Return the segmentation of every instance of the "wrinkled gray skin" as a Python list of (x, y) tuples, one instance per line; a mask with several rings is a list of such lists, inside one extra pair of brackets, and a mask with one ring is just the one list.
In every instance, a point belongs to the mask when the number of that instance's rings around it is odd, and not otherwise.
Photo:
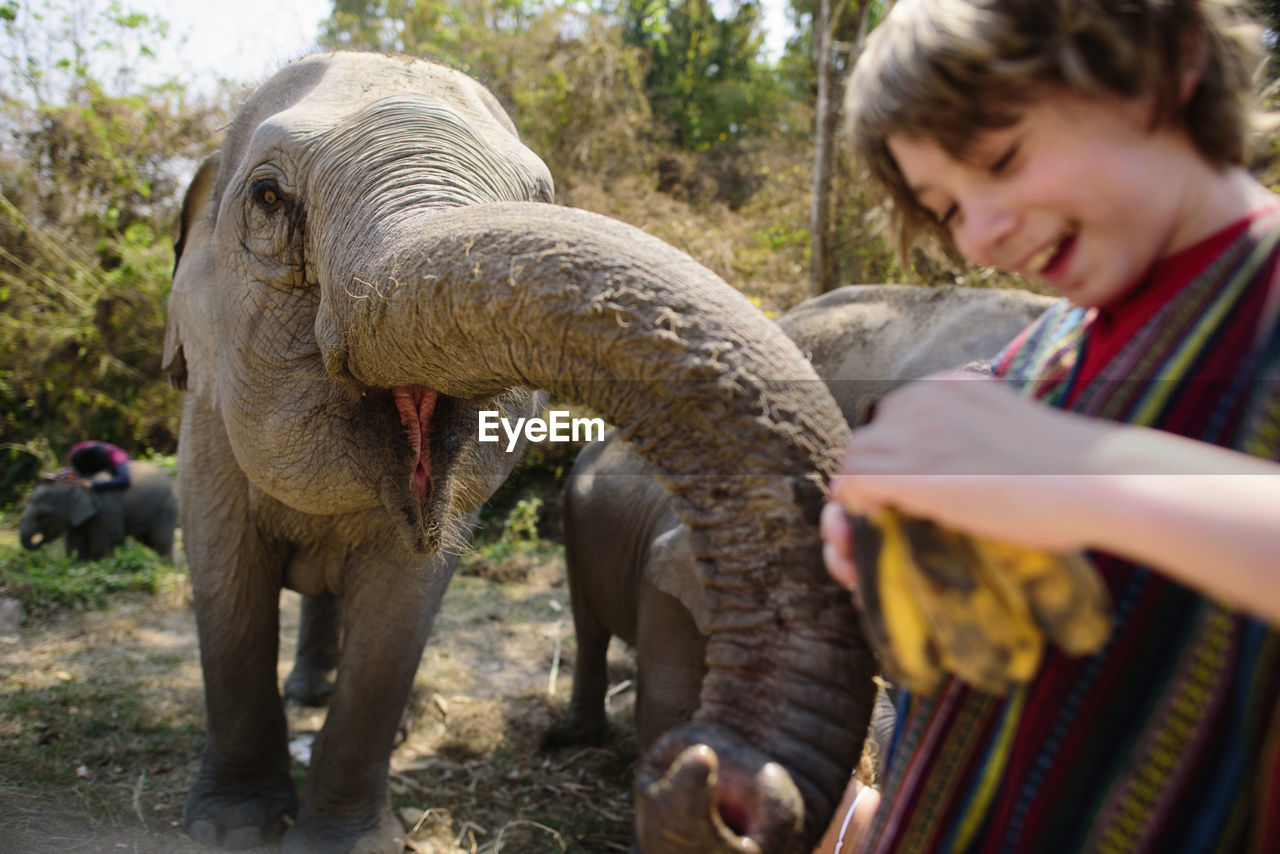
[(27, 499), (19, 528), (20, 541), (24, 549), (36, 549), (65, 534), (67, 554), (86, 561), (104, 557), (128, 537), (134, 538), (167, 559), (172, 559), (178, 508), (172, 479), (166, 471), (150, 463), (130, 461), (131, 486), (121, 491), (92, 492), (73, 481), (47, 481), (36, 486)]
[[(283, 830), (286, 854), (399, 853), (402, 833), (388, 806), (389, 753), (434, 614), (479, 506), (505, 478), (519, 456), (478, 440), (477, 410), (535, 413), (539, 387), (587, 405), (618, 426), (673, 491), (705, 584), (709, 614), (708, 666), (694, 727), (673, 733), (640, 763), (636, 831), (645, 852), (807, 851), (825, 826), (862, 744), (849, 725), (871, 714), (873, 659), (839, 590), (823, 572), (816, 528), (823, 483), (838, 463), (842, 416), (800, 352), (739, 293), (682, 253), (616, 220), (551, 205), (551, 177), (486, 90), (463, 75), (423, 61), (363, 54), (329, 54), (293, 63), (258, 90), (235, 118), (221, 150), (200, 168), (185, 198), (165, 347), (166, 366), (186, 393), (177, 464), (206, 691), (207, 743), (183, 813), (190, 835), (229, 848), (252, 847)], [(341, 598), (342, 660), (300, 802), (290, 780), (285, 718), (275, 678), (280, 586), (312, 596), (329, 592)], [(745, 534), (724, 523), (752, 517)], [(726, 423), (740, 424), (730, 441), (721, 436)]]
[(1016, 289), (890, 285), (859, 285), (843, 287), (800, 303), (777, 320), (782, 330), (801, 348), (828, 385), (850, 426), (868, 422), (875, 402), (903, 382), (973, 362), (989, 360), (1057, 299)]
[[(664, 732), (689, 720), (697, 708), (705, 667), (706, 635), (698, 623), (707, 619), (706, 600), (689, 546), (689, 532), (675, 513), (670, 493), (657, 480), (655, 467), (636, 455), (613, 429), (580, 451), (567, 479), (564, 504), (565, 552), (577, 648), (568, 718), (545, 734), (544, 748), (597, 743), (609, 733), (606, 709), (608, 644), (613, 636), (634, 647), (636, 658), (635, 715), (638, 747), (644, 752)], [(877, 758), (884, 755), (894, 728), (894, 708), (888, 700), (877, 696), (870, 732)]]
[[(663, 732), (689, 719), (696, 707), (705, 670), (704, 653), (708, 615), (706, 597), (689, 548), (689, 532), (674, 511), (670, 494), (656, 479), (656, 466), (638, 457), (613, 430), (603, 440), (586, 446), (576, 459), (566, 486), (564, 512), (566, 560), (577, 644), (572, 694), (567, 719), (546, 735), (549, 746), (592, 742), (608, 730), (605, 709), (607, 645), (615, 635), (636, 651), (636, 722), (638, 742), (645, 749)], [(989, 359), (1053, 302), (1052, 298), (1012, 290), (875, 286), (848, 286), (802, 303), (778, 319), (780, 327), (809, 355), (852, 427), (866, 422), (875, 401), (901, 383), (937, 371)], [(870, 733), (882, 757), (893, 727), (892, 706), (877, 704)]]
[(285, 702), (306, 706), (318, 707), (326, 705), (331, 697), (333, 689), (332, 677), (340, 658), (341, 607), (339, 599), (332, 593), (324, 592), (301, 597), (298, 639), (294, 664), (282, 687), (282, 694)]

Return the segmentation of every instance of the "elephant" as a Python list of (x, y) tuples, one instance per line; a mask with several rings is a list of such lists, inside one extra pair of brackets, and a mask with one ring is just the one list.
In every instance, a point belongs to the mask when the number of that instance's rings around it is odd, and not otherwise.
[(149, 547), (166, 559), (172, 559), (179, 510), (171, 476), (163, 468), (147, 462), (131, 461), (131, 485), (122, 491), (93, 491), (82, 486), (78, 480), (52, 477), (34, 488), (26, 501), (19, 529), (21, 546), (29, 550), (37, 549), (65, 533), (67, 553), (82, 560), (94, 560), (106, 556), (129, 536)]
[(778, 318), (778, 325), (804, 352), (829, 387), (850, 427), (862, 425), (870, 419), (875, 402), (901, 383), (952, 368), (981, 367), (1058, 299), (1022, 289), (880, 284), (845, 286), (803, 301)]
[[(688, 720), (696, 708), (706, 668), (703, 659), (711, 614), (689, 544), (689, 532), (674, 511), (671, 493), (660, 484), (656, 466), (638, 456), (615, 430), (585, 447), (577, 457), (566, 480), (564, 506), (565, 557), (577, 646), (572, 691), (566, 719), (546, 733), (546, 747), (593, 742), (605, 734), (606, 652), (613, 636), (635, 649), (637, 675), (635, 714), (637, 741), (643, 750), (665, 731)], [(800, 303), (777, 320), (780, 328), (806, 352), (852, 427), (867, 422), (876, 400), (901, 383), (940, 370), (990, 359), (1054, 301), (1023, 290), (887, 285), (847, 286)], [(877, 757), (884, 757), (894, 720), (892, 705), (878, 696), (870, 735)]]
[[(688, 725), (667, 732), (641, 760), (635, 785), (636, 837), (645, 853), (807, 850), (825, 828), (861, 746), (874, 695), (874, 659), (842, 592), (823, 570), (816, 521), (845, 429), (839, 409), (798, 348), (739, 292), (682, 252), (617, 220), (555, 204), (551, 176), (492, 95), (475, 80), (442, 65), (407, 57), (341, 52), (304, 57), (275, 73), (238, 110), (219, 149), (196, 169), (182, 204), (162, 363), (183, 394), (178, 459), (180, 500), (205, 689), (206, 743), (184, 805), (183, 825), (190, 837), (228, 848), (252, 848), (280, 835), (285, 854), (399, 853), (404, 835), (389, 806), (388, 767), (393, 741), (440, 600), (481, 505), (514, 468), (533, 431), (512, 443), (480, 441), (484, 418), (531, 419), (548, 393), (582, 404), (619, 428), (640, 456), (655, 463), (690, 536), (711, 614), (699, 708)], [(275, 673), (280, 588), (339, 597), (342, 649), (329, 706), (300, 797), (290, 776), (286, 722)], [(748, 531), (727, 523), (752, 518)]]

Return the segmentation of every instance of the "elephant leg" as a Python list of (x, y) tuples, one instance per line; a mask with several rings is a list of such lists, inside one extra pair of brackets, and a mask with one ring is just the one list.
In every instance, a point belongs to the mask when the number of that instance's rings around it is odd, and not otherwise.
[(90, 560), (90, 547), (87, 535), (82, 529), (72, 528), (67, 531), (65, 538), (66, 553), (68, 558), (83, 560)]
[(139, 538), (140, 542), (153, 550), (162, 558), (172, 562), (175, 538), (173, 529), (167, 531), (161, 530), (148, 532)]
[(257, 539), (238, 529), (235, 534), (238, 551), (228, 566), (210, 562), (210, 543), (227, 542), (231, 536), (206, 540), (212, 526), (200, 525), (187, 536), (206, 696), (207, 740), (195, 781), (187, 793), (183, 821), (188, 833), (198, 841), (236, 850), (259, 846), (284, 830), (285, 816), (295, 814), (298, 800), (290, 774), (286, 721), (277, 686), (279, 575), (266, 569), (281, 557), (269, 553)]
[(607, 653), (612, 634), (595, 612), (595, 604), (586, 593), (586, 583), (581, 573), (588, 571), (567, 552), (566, 560), (576, 644), (572, 689), (566, 719), (547, 730), (542, 739), (542, 749), (600, 742), (607, 736), (609, 729), (605, 706), (605, 699), (608, 687)]
[(67, 536), (67, 555), (83, 561), (98, 560), (109, 554), (116, 544), (104, 531), (101, 527), (94, 524), (89, 524), (69, 530)]
[(302, 596), (298, 643), (294, 666), (285, 681), (283, 691), (286, 702), (309, 706), (323, 706), (328, 702), (333, 690), (331, 675), (338, 665), (339, 654), (340, 602), (331, 592)]
[(457, 559), (436, 554), (423, 567), (410, 569), (402, 565), (368, 558), (348, 567), (342, 605), (342, 660), (324, 724), (314, 744), (307, 787), (297, 822), (285, 833), (283, 854), (399, 854), (403, 849), (403, 830), (391, 811), (387, 781), (390, 756), (435, 613)]
[(637, 744), (643, 752), (666, 730), (690, 720), (699, 703), (701, 687), (706, 672), (705, 659), (706, 641), (689, 612), (677, 599), (648, 584), (643, 584), (640, 589), (636, 647), (637, 670), (636, 707)]

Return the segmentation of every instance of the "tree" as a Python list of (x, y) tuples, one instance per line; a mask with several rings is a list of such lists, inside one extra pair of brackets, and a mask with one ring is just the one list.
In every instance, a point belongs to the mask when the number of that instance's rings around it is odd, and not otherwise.
[(1264, 44), (1270, 49), (1270, 75), (1273, 76), (1277, 73), (1276, 62), (1280, 55), (1280, 0), (1254, 0), (1253, 4), (1255, 13), (1266, 29)]
[(321, 43), (329, 47), (387, 51), (428, 58), (461, 70), (483, 82), (505, 100), (511, 97), (510, 83), (525, 39), (554, 3), (523, 0), (334, 0), (332, 15), (323, 28)]
[[(133, 62), (147, 58), (146, 42), (163, 34), (162, 22), (124, 11), (116, 2), (99, 9), (84, 0), (56, 0), (27, 5), (12, 0), (0, 6), (5, 63), (0, 69), (0, 320), (0, 448), (53, 447), (63, 451), (75, 440), (92, 436), (106, 438), (131, 451), (175, 449), (178, 402), (158, 365), (172, 257), (171, 227), (181, 198), (184, 171), (205, 149), (224, 115), (213, 105), (190, 105), (176, 83), (144, 88), (135, 82)], [(35, 473), (36, 458), (13, 453), (0, 478), (0, 500), (6, 500)]]
[(617, 14), (621, 17), (625, 42), (641, 48), (650, 62), (644, 85), (655, 116), (669, 129), (671, 141), (686, 149), (699, 150), (766, 131), (776, 120), (781, 92), (775, 74), (761, 59), (762, 40), (760, 0), (738, 0), (726, 17), (718, 18), (709, 0), (627, 0), (618, 4)]
[(489, 87), (510, 112), (526, 142), (546, 160), (559, 184), (566, 184), (568, 172), (626, 168), (643, 160), (641, 137), (652, 116), (643, 87), (645, 63), (642, 51), (621, 41), (621, 30), (601, 12), (549, 2), (536, 3), (502, 0), (335, 0), (333, 16), (324, 24), (322, 42), (329, 47), (393, 51), (437, 60), (470, 74)]
[(866, 35), (891, 7), (893, 0), (819, 0), (812, 14), (812, 34), (813, 56), (817, 82), (814, 136), (814, 163), (810, 218), (811, 246), (810, 290), (815, 295), (837, 288), (841, 282), (838, 247), (839, 218), (833, 214), (837, 161), (836, 141), (846, 78), (861, 51)]

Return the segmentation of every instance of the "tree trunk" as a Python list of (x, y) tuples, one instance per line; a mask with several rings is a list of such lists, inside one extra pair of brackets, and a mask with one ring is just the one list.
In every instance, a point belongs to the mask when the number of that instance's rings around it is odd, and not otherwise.
[[(810, 292), (815, 296), (835, 289), (840, 283), (840, 266), (837, 250), (839, 241), (837, 218), (833, 212), (836, 163), (838, 159), (835, 146), (844, 88), (844, 77), (836, 61), (837, 51), (847, 53), (846, 74), (861, 51), (869, 26), (872, 0), (858, 0), (856, 10), (856, 36), (852, 43), (844, 42), (837, 46), (835, 33), (849, 0), (820, 0), (813, 33), (817, 83), (813, 179), (810, 219), (811, 243)], [(881, 3), (886, 12), (892, 5), (892, 0)]]
[(832, 0), (820, 0), (813, 28), (814, 54), (817, 82), (813, 180), (810, 215), (811, 249), (810, 290), (813, 296), (833, 289), (837, 286), (838, 276), (830, 232), (830, 218), (834, 132), (836, 127), (837, 110), (833, 100), (833, 89), (838, 87), (831, 55), (833, 24), (838, 10), (832, 8)]

